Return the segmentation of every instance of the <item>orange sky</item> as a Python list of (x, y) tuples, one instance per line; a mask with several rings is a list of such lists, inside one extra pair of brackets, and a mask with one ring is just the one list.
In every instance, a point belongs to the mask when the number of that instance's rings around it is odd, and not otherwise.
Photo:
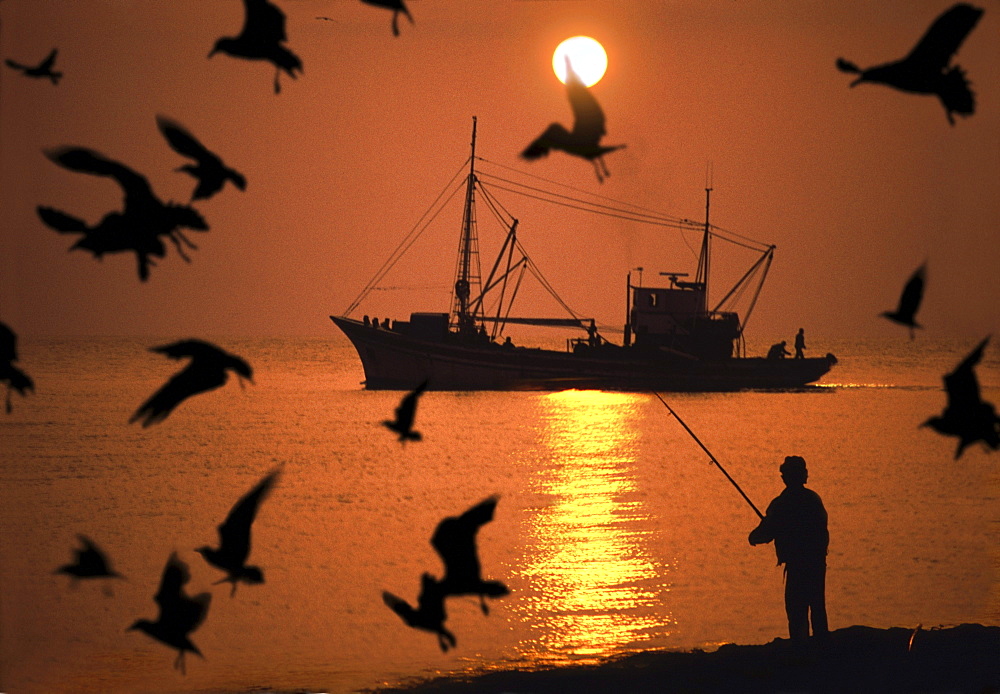
[[(467, 157), (471, 116), (479, 118), (479, 153), (487, 159), (608, 196), (693, 219), (703, 218), (706, 164), (714, 168), (712, 222), (778, 247), (775, 262), (750, 329), (762, 342), (791, 338), (799, 326), (815, 337), (906, 335), (875, 314), (894, 307), (903, 284), (919, 263), (928, 262), (928, 287), (920, 319), (927, 335), (978, 338), (1000, 327), (1000, 1), (976, 2), (987, 11), (954, 60), (965, 68), (977, 94), (977, 113), (951, 128), (937, 99), (866, 84), (849, 90), (851, 77), (834, 69), (840, 55), (864, 67), (903, 56), (950, 1), (772, 2), (765, 0), (586, 1), (566, 0), (411, 0), (414, 26), (402, 20), (400, 38), (390, 35), (389, 13), (353, 0), (275, 0), (287, 15), (288, 46), (303, 60), (304, 74), (273, 94), (271, 67), (223, 56), (206, 57), (216, 39), (239, 32), (243, 12), (240, 0), (4, 0), (0, 5), (0, 57), (35, 63), (57, 46), (63, 81), (56, 87), (0, 67), (0, 318), (24, 336), (119, 334), (170, 336), (332, 334), (328, 315), (346, 307)], [(145, 173), (160, 197), (186, 202), (193, 184), (156, 130), (157, 113), (181, 122), (250, 181), (244, 194), (230, 187), (197, 206), (213, 229), (190, 237), (200, 246), (186, 265), (171, 247), (146, 284), (138, 282), (133, 255), (120, 253), (98, 262), (40, 222), (35, 207), (48, 204), (94, 222), (121, 202), (114, 182), (60, 169), (41, 154), (60, 145), (88, 146)], [(659, 270), (695, 270), (691, 255), (675, 235), (505, 196), (503, 204), (521, 219), (520, 239), (569, 305), (602, 324), (621, 326), (626, 271), (642, 264), (649, 285)], [(613, 175), (601, 186), (587, 162), (557, 153), (534, 163), (520, 161), (518, 153), (552, 121), (571, 122), (565, 91), (551, 71), (551, 53), (560, 40), (578, 34), (595, 36), (609, 52), (609, 72), (592, 90), (607, 114), (607, 143), (628, 145), (606, 159)], [(423, 278), (397, 277), (394, 284), (450, 284), (461, 215), (456, 207), (422, 257), (441, 259)], [(437, 291), (434, 306), (393, 291), (375, 295), (372, 314), (405, 317), (410, 310), (448, 310), (448, 292)], [(483, 234), (483, 264), (490, 254)]]

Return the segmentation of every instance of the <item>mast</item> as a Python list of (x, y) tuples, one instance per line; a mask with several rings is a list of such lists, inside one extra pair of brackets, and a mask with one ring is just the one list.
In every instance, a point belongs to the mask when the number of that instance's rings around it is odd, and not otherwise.
[(459, 330), (464, 331), (474, 329), (474, 316), (469, 313), (472, 290), (472, 284), (481, 285), (475, 212), (475, 155), (477, 118), (473, 115), (473, 124), (469, 173), (467, 179), (467, 186), (459, 251), (459, 260), (456, 275), (453, 311), (456, 317)]
[(695, 282), (700, 284), (703, 292), (703, 299), (702, 312), (707, 311), (708, 303), (708, 280), (710, 268), (710, 225), (709, 221), (710, 201), (710, 194), (713, 189), (709, 186), (705, 188), (706, 196), (706, 207), (703, 240), (700, 252), (698, 265)]

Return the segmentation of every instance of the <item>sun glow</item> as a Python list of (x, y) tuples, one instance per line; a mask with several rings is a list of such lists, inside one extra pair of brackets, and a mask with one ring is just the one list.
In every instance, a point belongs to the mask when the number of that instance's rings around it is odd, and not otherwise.
[(602, 78), (606, 71), (608, 63), (607, 53), (599, 42), (592, 38), (585, 36), (576, 36), (565, 40), (557, 46), (553, 55), (552, 63), (554, 72), (560, 81), (565, 83), (567, 73), (566, 62), (568, 56), (574, 70), (587, 87), (594, 85)]

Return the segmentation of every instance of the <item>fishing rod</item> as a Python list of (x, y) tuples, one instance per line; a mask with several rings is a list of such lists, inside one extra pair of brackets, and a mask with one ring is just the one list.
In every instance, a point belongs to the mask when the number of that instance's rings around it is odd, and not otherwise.
[(654, 394), (691, 436), (694, 440), (708, 455), (714, 463), (726, 477), (758, 516), (763, 520), (763, 515), (736, 482), (723, 467), (715, 457), (688, 426), (661, 396), (659, 393), (654, 391)]

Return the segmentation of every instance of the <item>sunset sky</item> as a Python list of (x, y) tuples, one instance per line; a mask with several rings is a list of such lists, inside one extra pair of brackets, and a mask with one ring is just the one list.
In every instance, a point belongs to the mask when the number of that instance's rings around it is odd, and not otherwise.
[[(94, 335), (327, 335), (336, 331), (326, 316), (343, 311), (467, 158), (472, 117), (478, 116), (478, 154), (493, 162), (613, 198), (697, 220), (703, 219), (706, 170), (712, 167), (712, 222), (777, 247), (775, 262), (749, 331), (765, 342), (791, 338), (800, 326), (814, 337), (906, 335), (876, 314), (894, 307), (908, 275), (926, 260), (929, 281), (920, 319), (928, 336), (978, 339), (1000, 328), (1000, 0), (978, 0), (985, 13), (954, 59), (966, 70), (977, 96), (977, 113), (950, 126), (939, 100), (874, 85), (848, 86), (854, 78), (835, 69), (838, 56), (864, 67), (904, 57), (936, 17), (954, 3), (944, 0), (839, 1), (699, 0), (410, 0), (414, 25), (401, 18), (399, 38), (391, 36), (389, 12), (352, 0), (275, 0), (287, 15), (288, 48), (302, 58), (304, 73), (274, 94), (272, 66), (208, 53), (218, 38), (239, 33), (243, 12), (241, 0), (3, 0), (0, 4), (0, 57), (34, 64), (58, 47), (59, 86), (0, 67), (0, 318), (23, 336)], [(198, 246), (187, 265), (171, 246), (146, 283), (139, 282), (131, 253), (95, 259), (40, 222), (37, 205), (56, 207), (94, 223), (122, 202), (114, 181), (62, 170), (42, 153), (65, 144), (92, 148), (145, 174), (160, 197), (187, 203), (194, 181), (173, 169), (187, 162), (169, 148), (155, 126), (158, 113), (179, 121), (249, 180), (245, 193), (231, 187), (196, 205), (212, 230), (188, 235)], [(694, 272), (694, 258), (676, 232), (594, 217), (506, 194), (503, 204), (520, 219), (519, 238), (570, 307), (602, 324), (621, 327), (625, 274), (642, 265), (649, 285), (661, 270)], [(518, 153), (552, 122), (572, 123), (564, 88), (552, 73), (551, 54), (559, 42), (578, 33), (598, 39), (608, 51), (609, 71), (591, 90), (606, 112), (607, 143), (628, 145), (605, 159), (612, 175), (601, 185), (588, 162), (557, 153), (535, 162), (522, 161)], [(423, 265), (436, 256), (440, 265), (392, 279), (389, 285), (442, 286), (416, 301), (399, 292), (379, 292), (370, 313), (405, 318), (411, 310), (447, 310), (461, 215), (455, 206), (424, 239)], [(493, 260), (481, 212), (483, 266)]]

